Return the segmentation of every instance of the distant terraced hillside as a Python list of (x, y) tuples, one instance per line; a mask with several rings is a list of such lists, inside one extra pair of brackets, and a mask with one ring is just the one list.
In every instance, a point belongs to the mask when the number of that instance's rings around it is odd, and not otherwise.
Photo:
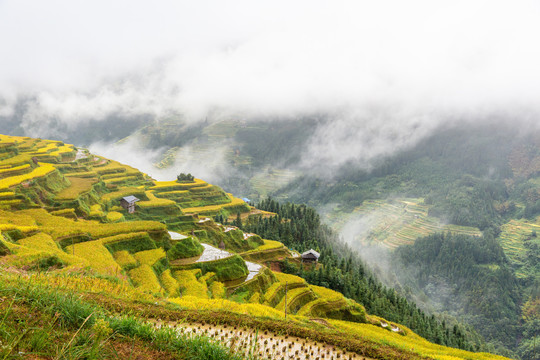
[[(308, 284), (301, 278), (272, 271), (266, 266), (279, 259), (299, 263), (298, 255), (276, 241), (261, 239), (258, 235), (246, 233), (232, 225), (219, 223), (213, 219), (272, 215), (255, 209), (218, 187), (197, 179), (193, 181), (157, 181), (133, 168), (60, 142), (0, 135), (0, 288), (34, 300), (36, 295), (25, 295), (32, 285), (43, 296), (53, 291), (57, 299), (65, 293), (101, 301), (99, 306), (110, 310), (109, 326), (118, 321), (114, 314), (119, 311), (115, 304), (122, 303), (121, 309), (133, 307), (144, 321), (151, 320), (154, 310), (142, 311), (140, 306), (163, 306), (158, 310), (172, 319), (176, 311), (197, 311), (192, 317), (197, 321), (208, 321), (209, 316), (231, 323), (237, 315), (246, 316), (259, 326), (280, 333), (319, 339), (316, 352), (320, 354), (332, 345), (332, 353), (354, 358), (361, 354), (376, 358), (416, 359), (428, 354), (434, 358), (488, 359), (485, 355), (436, 346), (420, 339), (409, 329), (366, 314), (362, 306), (337, 292)], [(258, 345), (254, 358), (267, 358), (277, 352), (266, 341)], [(120, 200), (128, 195), (139, 199), (132, 214), (121, 206)], [(295, 358), (310, 358), (310, 352), (301, 347)], [(174, 328), (183, 329), (190, 326), (175, 324)], [(27, 347), (32, 350), (33, 342), (29, 340)]]
[(540, 233), (540, 218), (535, 221), (528, 221), (524, 219), (514, 219), (500, 227), (502, 231), (498, 239), (507, 257), (516, 269), (516, 275), (521, 278), (525, 278), (529, 276), (537, 276), (540, 272), (540, 263), (537, 257), (532, 250), (540, 248), (540, 239), (537, 234)]
[(374, 243), (381, 243), (389, 248), (395, 248), (399, 246), (414, 243), (416, 238), (436, 232), (450, 232), (475, 236), (481, 236), (480, 230), (476, 228), (447, 224), (436, 218), (428, 216), (429, 206), (423, 204), (421, 199), (396, 199), (391, 201), (377, 200), (366, 200), (363, 205), (357, 208), (351, 213), (346, 215), (336, 210), (328, 214), (329, 222), (339, 231), (348, 223), (352, 224), (357, 223), (358, 230), (355, 234), (355, 240), (365, 244)]

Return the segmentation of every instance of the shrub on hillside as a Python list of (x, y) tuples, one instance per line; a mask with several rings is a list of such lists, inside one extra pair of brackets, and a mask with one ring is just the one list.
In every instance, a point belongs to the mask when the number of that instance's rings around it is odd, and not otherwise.
[(177, 176), (177, 181), (180, 182), (192, 182), (194, 181), (194, 177), (193, 175), (189, 173), (187, 174), (182, 173)]
[(198, 256), (201, 255), (204, 250), (204, 248), (197, 239), (192, 237), (187, 238), (177, 242), (173, 245), (171, 249), (167, 252), (170, 260), (173, 260)]

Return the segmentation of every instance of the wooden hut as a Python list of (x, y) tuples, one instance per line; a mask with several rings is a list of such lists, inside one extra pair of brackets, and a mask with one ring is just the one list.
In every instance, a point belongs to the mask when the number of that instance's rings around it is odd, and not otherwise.
[(320, 255), (318, 252), (312, 249), (309, 250), (301, 254), (302, 262), (307, 263), (319, 262), (318, 261)]
[(120, 202), (121, 206), (130, 213), (134, 213), (135, 211), (135, 203), (141, 200), (136, 197), (132, 195), (124, 197), (120, 200)]

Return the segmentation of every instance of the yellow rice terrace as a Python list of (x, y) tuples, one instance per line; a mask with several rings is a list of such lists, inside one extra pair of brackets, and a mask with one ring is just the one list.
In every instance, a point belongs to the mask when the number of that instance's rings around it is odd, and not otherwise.
[(59, 141), (0, 135), (0, 358), (105, 358), (122, 356), (144, 358), (361, 359), (503, 359), (490, 354), (469, 352), (430, 343), (406, 327), (366, 313), (363, 306), (333, 290), (308, 284), (303, 278), (280, 272), (283, 262), (323, 270), (315, 250), (302, 254), (292, 251), (279, 242), (246, 232), (231, 224), (237, 219), (249, 220), (274, 215), (256, 209), (218, 187), (194, 178), (159, 182), (133, 168)]

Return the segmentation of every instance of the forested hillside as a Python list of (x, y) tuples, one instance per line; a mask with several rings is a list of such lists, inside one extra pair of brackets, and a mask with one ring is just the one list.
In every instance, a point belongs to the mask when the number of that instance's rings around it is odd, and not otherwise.
[[(525, 358), (530, 357), (538, 334), (538, 306), (540, 275), (540, 244), (536, 234), (538, 228), (540, 187), (538, 183), (540, 151), (538, 134), (534, 132), (524, 135), (508, 127), (491, 129), (471, 127), (441, 131), (409, 150), (380, 161), (373, 169), (365, 170), (352, 167), (344, 169), (331, 181), (307, 175), (290, 184), (279, 193), (297, 201), (306, 201), (315, 206), (337, 203), (326, 217), (338, 230), (349, 221), (356, 220), (368, 234), (361, 237), (381, 242), (389, 236), (408, 236), (392, 232), (393, 225), (399, 231), (404, 228), (394, 214), (364, 211), (367, 201), (375, 200), (392, 205), (395, 198), (403, 203), (408, 203), (406, 197), (419, 198), (419, 204), (427, 210), (427, 215), (446, 223), (477, 228), (483, 232), (483, 237), (433, 234), (438, 231), (460, 231), (459, 229), (427, 228), (414, 218), (408, 222), (406, 230), (421, 237), (415, 244), (398, 250), (393, 256), (396, 264), (404, 264), (394, 268), (398, 282), (391, 282), (391, 286), (410, 287), (421, 292), (421, 296), (414, 296), (415, 300), (440, 311), (446, 311), (475, 326), (489, 341), (517, 351)], [(353, 247), (363, 247), (358, 240), (348, 239)], [(421, 212), (414, 212), (410, 216), (418, 217)], [(531, 309), (537, 314), (531, 316)]]
[(492, 234), (487, 234), (482, 237), (473, 237), (448, 233), (436, 233), (431, 235), (417, 239), (415, 244), (398, 248), (394, 256), (403, 263), (405, 269), (410, 269), (409, 277), (402, 273), (401, 277), (405, 283), (412, 283), (429, 297), (439, 298), (439, 310), (458, 316), (471, 324), (493, 343), (498, 343), (513, 349), (521, 336), (519, 314), (522, 301), (518, 282), (504, 253)]
[(298, 275), (304, 278), (310, 283), (330, 288), (339, 291), (363, 304), (368, 311), (380, 316), (384, 314), (390, 319), (407, 325), (426, 338), (440, 344), (478, 351), (488, 349), (474, 330), (459, 323), (447, 324), (445, 320), (425, 313), (409, 302), (394, 290), (381, 284), (365, 266), (359, 256), (346, 245), (340, 241), (336, 233), (327, 226), (322, 224), (315, 210), (304, 205), (297, 205), (289, 203), (282, 205), (269, 198), (256, 205), (258, 208), (277, 213), (275, 217), (263, 219), (252, 219), (241, 226), (245, 229), (269, 238), (278, 239), (291, 248), (300, 251), (315, 249), (321, 253), (323, 268), (302, 268), (285, 260), (282, 265), (284, 271)]

